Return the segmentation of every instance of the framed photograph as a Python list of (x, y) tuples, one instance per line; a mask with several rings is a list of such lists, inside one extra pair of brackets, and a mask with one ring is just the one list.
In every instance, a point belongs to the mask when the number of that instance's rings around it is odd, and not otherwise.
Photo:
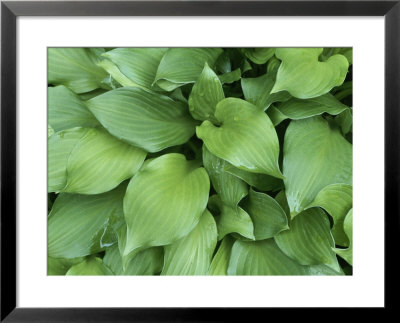
[(393, 238), (399, 234), (398, 215), (399, 171), (400, 1), (25, 1), (3, 1), (1, 9), (1, 321), (103, 322), (148, 321), (236, 321), (238, 311), (265, 311), (271, 308), (389, 308), (394, 304), (389, 296), (391, 271), (390, 256), (397, 252)]

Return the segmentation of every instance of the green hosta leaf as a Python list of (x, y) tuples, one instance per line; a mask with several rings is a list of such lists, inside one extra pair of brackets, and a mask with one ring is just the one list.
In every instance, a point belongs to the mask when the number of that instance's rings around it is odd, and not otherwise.
[(101, 67), (97, 66), (92, 54), (89, 49), (81, 48), (48, 48), (48, 82), (51, 84), (57, 85), (61, 84), (66, 86), (76, 93), (82, 93), (91, 91), (98, 88), (103, 87), (102, 80), (108, 75)]
[(267, 194), (256, 192), (250, 188), (249, 196), (244, 200), (243, 207), (250, 216), (254, 226), (254, 236), (256, 240), (261, 240), (273, 237), (281, 231), (289, 229), (286, 215), (284, 211), (274, 199)]
[(317, 206), (321, 207), (327, 211), (332, 217), (334, 221), (332, 229), (332, 234), (335, 240), (335, 244), (343, 246), (349, 246), (349, 241), (343, 228), (343, 223), (346, 216), (349, 211), (352, 207), (352, 186), (347, 184), (333, 184), (327, 186), (320, 191), (317, 195), (313, 202), (308, 206), (308, 208)]
[(96, 253), (115, 243), (117, 238), (115, 230), (123, 223), (122, 201), (125, 191), (126, 185), (121, 185), (113, 191), (97, 195), (60, 194), (55, 201), (48, 219), (48, 252), (50, 257), (59, 258), (72, 258), (84, 256)]
[(158, 274), (161, 272), (163, 265), (163, 247), (155, 247), (143, 250), (143, 251), (138, 253), (129, 263), (125, 271), (123, 270), (122, 261), (119, 249), (117, 245), (113, 245), (113, 246), (106, 249), (105, 255), (103, 259), (104, 264), (112, 270), (115, 275), (151, 275)]
[(67, 183), (63, 191), (84, 194), (96, 194), (108, 191), (114, 188), (124, 180), (133, 176), (140, 168), (146, 156), (144, 151), (118, 140), (105, 131), (96, 129), (90, 129), (76, 144), (69, 157), (66, 170), (67, 174)]
[(353, 226), (352, 222), (353, 213), (352, 209), (351, 209), (346, 216), (343, 225), (344, 230), (350, 242), (349, 247), (350, 248), (344, 249), (334, 248), (334, 250), (338, 255), (344, 259), (351, 265), (353, 265), (352, 238), (352, 234)]
[(285, 192), (286, 191), (282, 190), (275, 196), (275, 200), (278, 202), (281, 207), (285, 212), (285, 213), (288, 217), (290, 216), (290, 212), (286, 197)]
[(271, 92), (274, 93), (284, 90), (288, 91), (293, 96), (302, 99), (306, 99), (320, 96), (328, 92), (334, 87), (342, 84), (347, 74), (349, 64), (346, 58), (340, 54), (329, 57), (326, 62), (321, 62), (317, 59), (324, 49), (320, 48), (277, 48), (275, 54), (282, 62), (277, 74), (276, 82)]
[(216, 121), (214, 116), (215, 108), (218, 102), (224, 99), (224, 94), (221, 83), (217, 76), (211, 68), (206, 63), (203, 70), (192, 89), (191, 93), (189, 97), (189, 110), (194, 119), (201, 120), (210, 120), (214, 122)]
[(48, 192), (59, 192), (65, 187), (67, 180), (67, 175), (66, 170), (68, 159), (73, 149), (81, 138), (85, 136), (89, 129), (85, 128), (75, 128), (66, 130), (53, 134), (48, 140)]
[(223, 203), (218, 195), (212, 195), (209, 200), (209, 207), (211, 211), (218, 210), (220, 215), (216, 216), (216, 220), (218, 231), (218, 240), (220, 240), (225, 236), (230, 233), (237, 233), (246, 238), (253, 240), (255, 239), (254, 234), (254, 229), (252, 221), (250, 216), (241, 208), (237, 206), (231, 206)]
[(268, 115), (271, 121), (275, 127), (283, 121), (289, 118), (287, 117), (289, 116), (284, 115), (279, 109), (272, 105), (271, 105), (267, 111), (267, 115)]
[(283, 180), (268, 175), (262, 174), (252, 173), (235, 167), (227, 162), (224, 168), (224, 171), (237, 177), (241, 179), (251, 186), (252, 186), (259, 190), (264, 191), (275, 191), (279, 190), (283, 188)]
[(48, 87), (48, 122), (56, 132), (58, 131), (76, 127), (93, 127), (100, 126), (98, 122), (90, 111), (86, 107), (79, 97), (73, 92), (64, 86)]
[(150, 93), (140, 88), (120, 88), (111, 91), (87, 101), (88, 107), (104, 127), (114, 136), (133, 145), (144, 149), (150, 152), (156, 152), (168, 147), (185, 143), (195, 132), (195, 122), (190, 116), (185, 105), (180, 102), (174, 101), (169, 97), (154, 93)]
[(226, 204), (232, 207), (236, 206), (242, 198), (248, 194), (248, 188), (245, 182), (244, 182), (239, 178), (224, 171), (225, 166), (229, 163), (219, 158), (214, 155), (203, 145), (203, 162), (204, 166), (208, 173), (215, 191), (218, 193), (222, 201)]
[(216, 48), (169, 48), (161, 60), (156, 74), (155, 81), (158, 86), (167, 91), (171, 91), (185, 84), (194, 83), (198, 78), (202, 71), (206, 62), (210, 66), (214, 66), (218, 56), (222, 53), (222, 49)]
[(84, 101), (86, 101), (104, 93), (108, 91), (107, 90), (101, 89), (97, 89), (90, 92), (82, 93), (78, 94), (79, 98)]
[(47, 275), (65, 275), (70, 268), (74, 265), (78, 264), (84, 260), (84, 258), (80, 257), (71, 259), (59, 258), (48, 257), (48, 266)]
[(326, 112), (332, 115), (337, 115), (344, 111), (350, 109), (345, 105), (338, 101), (332, 94), (328, 93), (316, 98), (302, 100), (300, 99), (293, 98), (281, 104), (278, 108), (280, 112), (288, 118), (296, 120), (301, 119), (308, 118), (313, 116), (320, 115)]
[(312, 202), (321, 189), (328, 185), (337, 183), (352, 184), (352, 145), (342, 137), (340, 131), (321, 117), (313, 117), (307, 119), (292, 121), (286, 131), (284, 145), (283, 173), (286, 178), (284, 181), (286, 190), (286, 194), (292, 217), (299, 213)]
[(350, 109), (346, 109), (335, 118), (335, 121), (341, 129), (344, 135), (352, 131), (352, 125), (353, 121), (352, 110)]
[(210, 186), (208, 175), (204, 168), (198, 168), (195, 161), (188, 162), (182, 154), (170, 153), (146, 162), (139, 172), (131, 179), (124, 200), (124, 212), (127, 225), (127, 236), (126, 243), (123, 253), (125, 263), (136, 253), (142, 249), (152, 246), (160, 246), (170, 244), (187, 235), (197, 224), (207, 204)]
[(228, 275), (305, 275), (309, 273), (309, 268), (305, 266), (302, 266), (284, 254), (277, 246), (273, 239), (268, 239), (264, 240), (251, 242), (237, 240), (233, 245), (228, 270)]
[(122, 86), (129, 86), (138, 85), (150, 89), (154, 89), (152, 85), (156, 75), (158, 67), (163, 56), (167, 50), (166, 48), (116, 48), (101, 55), (105, 57), (115, 64), (118, 70), (107, 70)]
[(270, 93), (275, 83), (275, 74), (265, 74), (261, 76), (254, 78), (243, 78), (241, 81), (241, 85), (245, 99), (249, 102), (252, 103), (264, 111), (268, 109), (272, 103), (277, 102), (283, 102), (287, 100), (291, 97), (288, 92), (283, 91), (276, 93)]
[(117, 82), (121, 85), (127, 87), (133, 87), (138, 86), (138, 85), (124, 75), (119, 69), (117, 65), (116, 65), (112, 62), (106, 59), (96, 64), (101, 67), (109, 73), (109, 77)]
[(244, 48), (243, 51), (247, 58), (251, 60), (253, 62), (257, 64), (262, 64), (266, 63), (269, 59), (273, 57), (275, 52), (275, 48)]
[(230, 256), (233, 244), (235, 240), (231, 237), (229, 236), (225, 236), (220, 245), (217, 252), (216, 253), (212, 260), (209, 271), (209, 275), (227, 275), (227, 271), (229, 263)]
[(274, 237), (275, 240), (280, 249), (288, 256), (303, 265), (318, 265), (325, 264), (338, 271), (340, 269), (336, 257), (335, 253), (332, 249), (334, 246), (334, 241), (330, 231), (330, 223), (328, 218), (322, 210), (318, 208), (312, 208), (304, 211), (290, 222), (290, 229), (282, 232)]
[(219, 102), (216, 109), (215, 116), (222, 126), (217, 127), (208, 121), (204, 121), (201, 126), (197, 127), (196, 132), (198, 137), (203, 140), (207, 148), (216, 156), (226, 160), (237, 167), (251, 172), (267, 174), (275, 177), (282, 178), (278, 163), (279, 147), (278, 137), (270, 120), (266, 114), (255, 106), (241, 99), (228, 98)]
[(66, 274), (67, 275), (80, 275), (78, 276), (85, 275), (113, 275), (112, 271), (106, 266), (105, 266), (103, 262), (100, 258), (94, 257), (90, 257), (81, 263), (74, 266), (70, 268)]
[(242, 72), (240, 68), (238, 68), (233, 71), (226, 73), (223, 74), (218, 76), (219, 79), (222, 84), (228, 84), (232, 83), (241, 79)]
[(161, 275), (207, 275), (211, 263), (211, 259), (217, 242), (217, 229), (214, 219), (207, 209), (205, 210), (195, 228), (185, 237), (165, 247), (164, 267)]

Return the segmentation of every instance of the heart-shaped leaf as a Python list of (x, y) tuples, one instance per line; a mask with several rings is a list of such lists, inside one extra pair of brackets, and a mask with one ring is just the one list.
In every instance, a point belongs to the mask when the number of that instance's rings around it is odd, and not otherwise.
[(267, 174), (275, 177), (282, 178), (278, 163), (279, 149), (278, 137), (270, 120), (266, 114), (255, 106), (243, 100), (234, 98), (228, 98), (219, 102), (216, 109), (215, 116), (222, 125), (216, 126), (208, 121), (204, 121), (201, 126), (196, 128), (196, 132), (198, 137), (203, 140), (209, 151), (218, 157), (226, 160), (237, 167), (251, 172)]
[(288, 256), (303, 265), (320, 265), (324, 264), (329, 266), (335, 270), (340, 270), (335, 253), (332, 249), (334, 246), (334, 241), (330, 231), (330, 223), (326, 214), (320, 208), (312, 208), (302, 212), (290, 222), (290, 230), (283, 231), (274, 237), (275, 240), (280, 249)]
[(203, 69), (205, 63), (212, 67), (215, 63), (218, 57), (222, 53), (222, 49), (216, 48), (169, 48), (161, 60), (155, 78), (155, 82), (158, 86), (167, 91), (171, 91), (178, 87), (189, 83), (193, 83), (197, 80)]
[(72, 150), (68, 160), (66, 169), (67, 177), (67, 182), (62, 191), (84, 194), (96, 194), (108, 191), (119, 185), (122, 181), (131, 177), (136, 173), (141, 166), (147, 154), (141, 149), (132, 146), (118, 140), (107, 132), (99, 129), (89, 129), (85, 135), (79, 139)]
[(349, 246), (349, 241), (345, 232), (344, 229), (343, 223), (347, 214), (352, 207), (352, 186), (347, 184), (333, 184), (327, 186), (320, 191), (312, 203), (307, 207), (309, 208), (318, 206), (324, 209), (332, 216), (334, 223), (332, 229), (332, 234), (335, 240), (335, 244), (343, 246)]
[(76, 127), (86, 127), (90, 128), (99, 126), (99, 123), (90, 111), (86, 107), (79, 97), (73, 92), (64, 86), (51, 87), (48, 88), (48, 121), (51, 126), (56, 132), (58, 131)]
[(205, 210), (195, 228), (185, 237), (169, 245), (165, 246), (164, 267), (161, 275), (207, 275), (210, 267), (212, 257), (217, 241), (217, 229), (214, 219), (208, 210)]
[(324, 120), (321, 116), (305, 119), (296, 121), (292, 121), (286, 131), (284, 143), (283, 173), (286, 178), (284, 181), (286, 190), (286, 194), (291, 213), (291, 218), (295, 216), (311, 203), (319, 192), (327, 185), (338, 183), (352, 184), (352, 146), (347, 140), (343, 138), (338, 128)]
[(319, 55), (323, 52), (323, 48), (277, 48), (275, 54), (282, 62), (277, 74), (276, 82), (271, 92), (274, 93), (284, 90), (288, 91), (293, 96), (302, 99), (306, 99), (320, 96), (328, 92), (334, 87), (342, 84), (347, 74), (349, 64), (347, 60), (344, 56), (339, 54), (331, 56), (324, 62), (319, 61)]
[(90, 110), (107, 130), (116, 137), (137, 147), (142, 148), (149, 152), (156, 152), (168, 147), (185, 143), (195, 132), (195, 122), (190, 116), (185, 105), (181, 102), (177, 102), (166, 96), (148, 92), (140, 88), (131, 88), (127, 87), (113, 90), (87, 101), (87, 104)]
[(267, 194), (256, 192), (251, 188), (248, 197), (244, 200), (243, 207), (246, 212), (250, 215), (254, 228), (254, 236), (256, 240), (261, 240), (273, 237), (280, 232), (289, 228), (287, 218), (285, 212), (275, 200)]
[(55, 201), (48, 219), (48, 252), (50, 257), (59, 258), (71, 258), (80, 257), (96, 253), (115, 243), (117, 239), (116, 231), (123, 221), (123, 215), (122, 202), (125, 191), (126, 185), (122, 184), (116, 189), (106, 193), (95, 195), (89, 195), (69, 194), (61, 193)]
[(65, 275), (72, 266), (82, 262), (84, 259), (83, 257), (73, 258), (72, 259), (58, 258), (48, 257), (48, 261), (47, 266), (48, 266), (47, 275)]
[(153, 246), (161, 246), (173, 243), (188, 234), (197, 224), (207, 204), (210, 186), (208, 175), (204, 168), (199, 168), (196, 161), (186, 161), (185, 156), (180, 154), (170, 153), (146, 162), (141, 169), (130, 181), (124, 200), (124, 213), (127, 225), (126, 242), (123, 254), (123, 260), (126, 264), (140, 250)]
[(112, 271), (106, 266), (104, 264), (102, 260), (102, 259), (95, 257), (90, 257), (88, 258), (82, 262), (70, 268), (66, 274), (67, 275), (83, 276), (84, 275), (96, 276), (113, 275)]
[(219, 79), (212, 69), (206, 63), (202, 72), (194, 85), (190, 94), (188, 103), (189, 105), (189, 110), (192, 116), (197, 120), (210, 120), (214, 122), (216, 121), (214, 116), (215, 108), (218, 102), (224, 99), (224, 94), (221, 83)]
[(107, 77), (107, 73), (100, 67), (95, 64), (97, 63), (89, 49), (83, 48), (48, 48), (48, 83), (55, 85), (62, 84), (69, 88), (76, 93), (82, 93), (91, 91), (100, 87), (104, 87), (102, 80)]
[(229, 264), (230, 256), (232, 247), (235, 240), (230, 236), (228, 235), (229, 236), (225, 236), (220, 245), (215, 255), (212, 260), (209, 271), (209, 275), (227, 275), (227, 271)]

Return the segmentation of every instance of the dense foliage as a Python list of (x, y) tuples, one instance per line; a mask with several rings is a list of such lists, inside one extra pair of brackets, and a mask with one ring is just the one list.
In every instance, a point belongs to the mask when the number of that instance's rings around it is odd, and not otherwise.
[(48, 55), (48, 275), (343, 275), (352, 273), (352, 49), (346, 48), (50, 48)]

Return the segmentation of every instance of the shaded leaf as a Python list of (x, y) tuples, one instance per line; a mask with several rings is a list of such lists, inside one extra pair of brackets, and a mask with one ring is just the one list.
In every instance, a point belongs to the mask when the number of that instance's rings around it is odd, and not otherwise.
[(273, 57), (275, 52), (275, 48), (244, 48), (243, 51), (247, 58), (251, 60), (253, 62), (257, 64), (262, 64), (266, 63), (269, 59)]
[(243, 207), (246, 212), (250, 215), (254, 226), (254, 236), (256, 240), (261, 240), (273, 237), (281, 231), (289, 229), (286, 215), (284, 211), (274, 199), (266, 194), (253, 191), (251, 188), (248, 197), (244, 200)]
[(229, 72), (228, 72), (218, 76), (219, 79), (222, 84), (228, 84), (232, 83), (241, 79), (242, 72), (240, 68), (238, 68), (233, 71)]
[(352, 207), (352, 186), (347, 184), (333, 184), (327, 186), (320, 191), (312, 203), (307, 207), (309, 208), (318, 206), (324, 209), (332, 216), (334, 223), (331, 231), (333, 236), (335, 240), (335, 244), (343, 246), (349, 246), (349, 241), (343, 228), (344, 228), (343, 223), (345, 218), (349, 211)]
[(149, 152), (156, 152), (168, 147), (185, 143), (194, 133), (195, 129), (195, 122), (190, 116), (185, 105), (180, 102), (174, 101), (169, 97), (154, 93), (150, 93), (140, 88), (128, 88), (130, 87), (113, 90), (87, 101), (88, 107), (104, 127), (114, 136), (137, 147), (143, 148)]
[(47, 270), (47, 275), (65, 275), (67, 272), (72, 266), (82, 262), (85, 259), (81, 257), (69, 259), (48, 257)]

